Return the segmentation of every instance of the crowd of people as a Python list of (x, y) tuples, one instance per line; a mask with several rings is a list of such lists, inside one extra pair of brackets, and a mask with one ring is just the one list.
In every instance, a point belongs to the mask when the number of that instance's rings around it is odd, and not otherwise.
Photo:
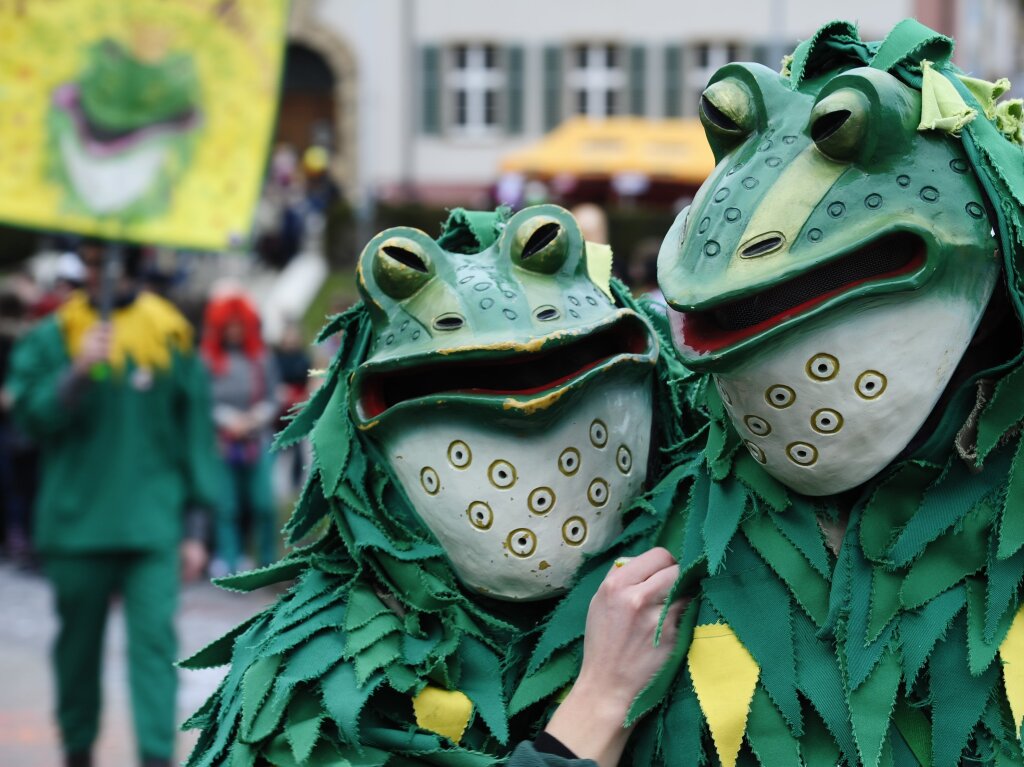
[[(5, 552), (21, 566), (41, 569), (53, 587), (59, 627), (54, 649), (58, 719), (67, 766), (89, 767), (98, 730), (103, 632), (112, 599), (122, 598), (128, 633), (129, 676), (140, 761), (146, 767), (169, 766), (174, 744), (177, 646), (173, 624), (180, 582), (269, 564), (277, 558), (278, 511), (271, 481), (271, 437), (281, 417), (306, 395), (309, 358), (300, 336), (291, 328), (280, 351), (265, 344), (255, 303), (239, 289), (223, 287), (210, 294), (200, 334), (170, 301), (145, 287), (147, 255), (140, 247), (120, 247), (89, 240), (57, 258), (51, 285), (41, 286), (25, 274), (13, 275), (0, 289), (0, 371), (4, 378), (0, 427), (0, 488)], [(291, 455), (285, 483), (293, 490), (302, 480), (302, 467)], [(252, 531), (253, 551), (246, 555), (246, 531)]]
[[(275, 458), (269, 444), (289, 411), (308, 397), (311, 354), (298, 322), (289, 322), (274, 345), (265, 342), (254, 301), (236, 286), (213, 287), (200, 318), (197, 346), (212, 398), (210, 414), (220, 458), (222, 488), (216, 509), (210, 509), (204, 540), (212, 554), (208, 567), (210, 576), (222, 576), (250, 566), (264, 566), (277, 558), (279, 520), (304, 480), (305, 447), (297, 444)], [(0, 380), (7, 381), (12, 352), (19, 340), (41, 322), (56, 314), (77, 291), (86, 291), (90, 263), (102, 259), (102, 243), (87, 239), (53, 259), (42, 279), (23, 269), (7, 276), (0, 285)], [(33, 506), (39, 483), (39, 443), (13, 418), (10, 387), (0, 390), (0, 537), (3, 556), (22, 568), (36, 569), (40, 564), (33, 546)], [(149, 253), (133, 253), (124, 261), (139, 272), (132, 276), (141, 290), (155, 293)], [(251, 552), (244, 544), (249, 536), (254, 540)]]

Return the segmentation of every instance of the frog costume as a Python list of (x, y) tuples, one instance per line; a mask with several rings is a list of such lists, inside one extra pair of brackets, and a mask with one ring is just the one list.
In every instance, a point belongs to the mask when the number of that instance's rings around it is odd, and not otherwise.
[[(642, 550), (670, 509), (677, 481), (670, 468), (690, 450), (680, 427), (678, 395), (687, 374), (671, 356), (659, 356), (659, 347), (670, 343), (664, 318), (648, 319), (621, 285), (610, 280), (609, 253), (585, 244), (573, 217), (557, 206), (537, 206), (515, 214), (453, 212), (437, 241), (412, 228), (392, 228), (369, 241), (357, 268), (363, 302), (330, 321), (320, 338), (341, 334), (341, 345), (321, 387), (278, 438), (285, 446), (308, 434), (313, 445), (313, 470), (286, 530), (293, 542), (318, 529), (320, 538), (269, 568), (219, 581), (229, 588), (246, 589), (297, 578), (280, 601), (185, 662), (186, 668), (232, 663), (223, 684), (188, 724), (203, 730), (189, 764), (388, 764), (488, 765), (507, 756), (516, 742), (534, 735), (565, 685), (521, 684), (536, 626), (552, 610), (582, 561)], [(554, 624), (572, 627), (586, 616), (574, 604)], [(575, 650), (560, 654), (561, 667), (576, 669)]]
[[(719, 164), (665, 238), (659, 260), (659, 282), (673, 313), (673, 335), (687, 366), (702, 374), (694, 401), (708, 418), (703, 447), (679, 513), (661, 533), (684, 570), (676, 593), (694, 593), (675, 658), (634, 704), (633, 716), (649, 711), (632, 740), (633, 764), (894, 765), (1023, 764), (1019, 735), (1024, 712), (1024, 616), (1019, 611), (1024, 565), (1024, 359), (1020, 332), (1024, 319), (1024, 169), (1019, 102), (994, 103), (1009, 83), (988, 84), (965, 76), (949, 63), (953, 42), (908, 19), (880, 43), (864, 43), (850, 23), (830, 23), (798, 47), (780, 74), (755, 64), (731, 64), (715, 73), (701, 100), (701, 117)], [(534, 655), (535, 675), (553, 677), (543, 646)]]

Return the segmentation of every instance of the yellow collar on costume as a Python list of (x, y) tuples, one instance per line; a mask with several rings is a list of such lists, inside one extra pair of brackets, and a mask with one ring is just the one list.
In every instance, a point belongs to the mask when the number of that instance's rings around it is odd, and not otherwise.
[[(173, 351), (186, 351), (192, 348), (192, 327), (171, 303), (151, 293), (141, 292), (131, 304), (114, 310), (111, 317), (112, 333), (110, 362), (113, 370), (119, 372), (123, 370), (127, 359), (131, 359), (135, 366), (153, 369), (169, 369)], [(76, 357), (86, 333), (99, 319), (99, 313), (90, 303), (85, 292), (75, 292), (57, 312), (56, 318), (62, 332), (70, 357)]]

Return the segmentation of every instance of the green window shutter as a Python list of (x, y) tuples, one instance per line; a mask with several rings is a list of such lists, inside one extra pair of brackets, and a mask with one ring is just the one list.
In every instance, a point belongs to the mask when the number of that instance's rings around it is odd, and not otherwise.
[(780, 67), (780, 62), (775, 62), (771, 61), (772, 55), (772, 50), (773, 46), (765, 43), (758, 43), (750, 46), (750, 59), (755, 62), (765, 65), (777, 71)]
[(549, 46), (544, 49), (544, 127), (545, 131), (551, 130), (562, 122), (563, 114), (562, 108), (563, 84), (562, 62), (563, 52), (561, 48), (556, 46)]
[(635, 46), (630, 49), (629, 56), (629, 101), (630, 113), (634, 115), (643, 116), (646, 112), (646, 49), (640, 46)]
[(422, 80), (421, 101), (422, 133), (430, 135), (436, 135), (441, 133), (441, 49), (436, 46), (424, 46), (421, 51), (421, 74)]
[(666, 48), (664, 57), (665, 67), (665, 94), (664, 113), (666, 117), (680, 117), (682, 113), (682, 86), (683, 72), (682, 67), (683, 51), (681, 46), (675, 45)]
[(522, 46), (511, 46), (506, 49), (507, 114), (506, 129), (509, 134), (517, 135), (523, 133), (524, 127), (523, 111), (524, 93), (524, 52)]

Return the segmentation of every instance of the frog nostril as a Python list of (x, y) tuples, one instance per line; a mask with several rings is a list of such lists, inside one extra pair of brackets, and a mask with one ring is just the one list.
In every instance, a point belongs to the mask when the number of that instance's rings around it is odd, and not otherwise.
[(852, 112), (846, 109), (840, 109), (825, 114), (815, 120), (811, 128), (811, 136), (813, 141), (817, 143), (826, 139), (835, 133), (851, 116)]
[(438, 330), (445, 331), (455, 330), (463, 326), (464, 320), (461, 316), (455, 313), (449, 313), (437, 317), (433, 322), (433, 327)]
[(781, 248), (785, 242), (785, 238), (779, 233), (769, 233), (768, 235), (758, 238), (751, 242), (741, 249), (740, 254), (742, 258), (755, 258), (775, 251)]
[(559, 311), (554, 307), (549, 305), (540, 307), (534, 312), (534, 317), (540, 321), (550, 321), (559, 318)]

